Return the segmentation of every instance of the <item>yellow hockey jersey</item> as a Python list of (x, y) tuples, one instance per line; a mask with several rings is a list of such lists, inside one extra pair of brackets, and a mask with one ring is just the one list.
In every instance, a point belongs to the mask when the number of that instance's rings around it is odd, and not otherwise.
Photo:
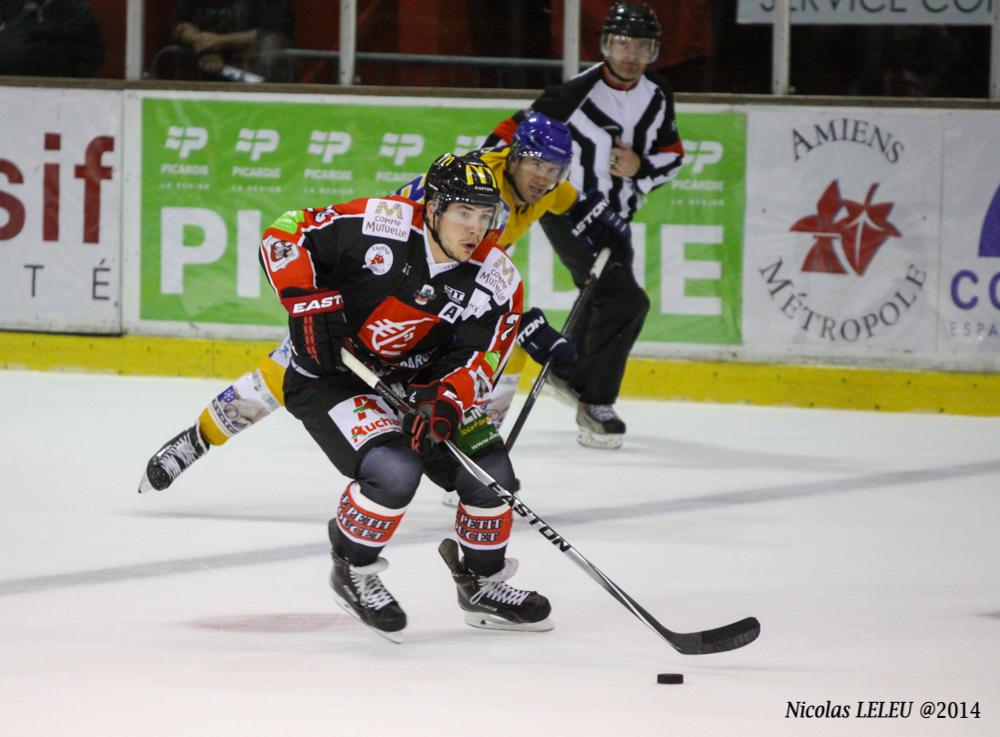
[[(498, 226), (499, 234), (494, 233), (494, 240), (505, 248), (516, 242), (528, 229), (530, 225), (547, 213), (564, 214), (577, 199), (577, 190), (567, 181), (562, 182), (532, 205), (515, 206), (515, 197), (511, 184), (505, 174), (506, 165), (510, 150), (509, 146), (498, 150), (490, 150), (479, 152), (480, 157), (489, 166), (499, 186), (504, 211)], [(424, 176), (401, 187), (396, 194), (421, 203), (424, 197)]]

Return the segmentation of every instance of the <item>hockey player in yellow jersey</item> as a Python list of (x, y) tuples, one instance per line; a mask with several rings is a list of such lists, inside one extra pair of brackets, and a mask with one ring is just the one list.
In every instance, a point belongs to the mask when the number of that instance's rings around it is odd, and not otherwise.
[[(573, 155), (571, 133), (565, 124), (537, 112), (525, 118), (517, 127), (510, 145), (478, 153), (493, 172), (500, 189), (503, 210), (498, 229), (489, 236), (502, 246), (510, 248), (534, 222), (547, 213), (568, 215), (571, 221), (580, 222), (581, 249), (598, 250), (606, 245), (615, 248), (624, 243), (626, 225), (600, 195), (581, 196), (567, 179)], [(220, 445), (283, 406), (282, 381), (290, 357), (290, 344), (287, 338), (250, 370), (213, 398), (194, 424), (167, 442), (150, 458), (138, 492), (166, 489), (182, 472), (214, 446)], [(558, 365), (571, 365), (577, 354), (572, 343), (549, 325), (540, 309), (534, 308), (524, 313), (517, 343), (524, 349), (515, 351), (497, 382), (485, 408), (496, 427), (500, 426), (510, 406), (526, 361), (525, 353), (541, 364), (550, 358)], [(401, 187), (396, 193), (422, 203), (424, 176)]]

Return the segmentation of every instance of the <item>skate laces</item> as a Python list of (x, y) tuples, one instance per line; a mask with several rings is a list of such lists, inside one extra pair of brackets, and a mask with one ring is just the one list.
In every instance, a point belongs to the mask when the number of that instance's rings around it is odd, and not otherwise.
[(190, 432), (185, 432), (177, 440), (166, 448), (159, 457), (159, 464), (172, 480), (195, 461), (204, 451), (194, 445), (191, 440)]
[(377, 611), (395, 601), (393, 596), (389, 593), (380, 579), (378, 574), (389, 566), (386, 560), (379, 558), (374, 563), (364, 566), (350, 566), (349, 569), (351, 578), (363, 607)]
[(518, 560), (507, 558), (502, 570), (490, 576), (478, 576), (477, 581), (479, 589), (470, 599), (470, 604), (477, 604), (484, 597), (499, 603), (520, 606), (531, 592), (518, 589), (507, 584), (506, 580), (515, 575), (518, 569)]
[(601, 422), (616, 420), (620, 420), (612, 405), (602, 404), (589, 404), (587, 407), (587, 414)]

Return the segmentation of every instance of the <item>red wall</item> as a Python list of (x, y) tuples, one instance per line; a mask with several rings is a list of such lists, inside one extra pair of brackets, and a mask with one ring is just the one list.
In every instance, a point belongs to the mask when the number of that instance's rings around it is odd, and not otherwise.
[[(470, 15), (481, 16), (475, 0), (459, 4), (452, 0), (358, 0), (358, 50), (461, 55), (504, 55), (493, 41), (506, 30), (494, 27), (492, 37), (474, 33), (469, 21)], [(339, 4), (330, 0), (293, 0), (295, 19), (295, 48), (335, 50), (339, 47)], [(91, 4), (103, 30), (108, 57), (98, 76), (122, 79), (124, 75), (126, 0), (91, 0)], [(176, 0), (145, 0), (145, 69), (158, 50), (171, 43), (169, 23)], [(480, 39), (474, 44), (473, 37)]]

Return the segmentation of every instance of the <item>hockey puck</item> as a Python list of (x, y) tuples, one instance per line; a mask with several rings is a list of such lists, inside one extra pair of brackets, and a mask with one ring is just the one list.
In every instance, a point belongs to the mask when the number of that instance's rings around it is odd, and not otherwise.
[(682, 684), (684, 680), (683, 674), (675, 673), (661, 673), (657, 675), (657, 684)]

